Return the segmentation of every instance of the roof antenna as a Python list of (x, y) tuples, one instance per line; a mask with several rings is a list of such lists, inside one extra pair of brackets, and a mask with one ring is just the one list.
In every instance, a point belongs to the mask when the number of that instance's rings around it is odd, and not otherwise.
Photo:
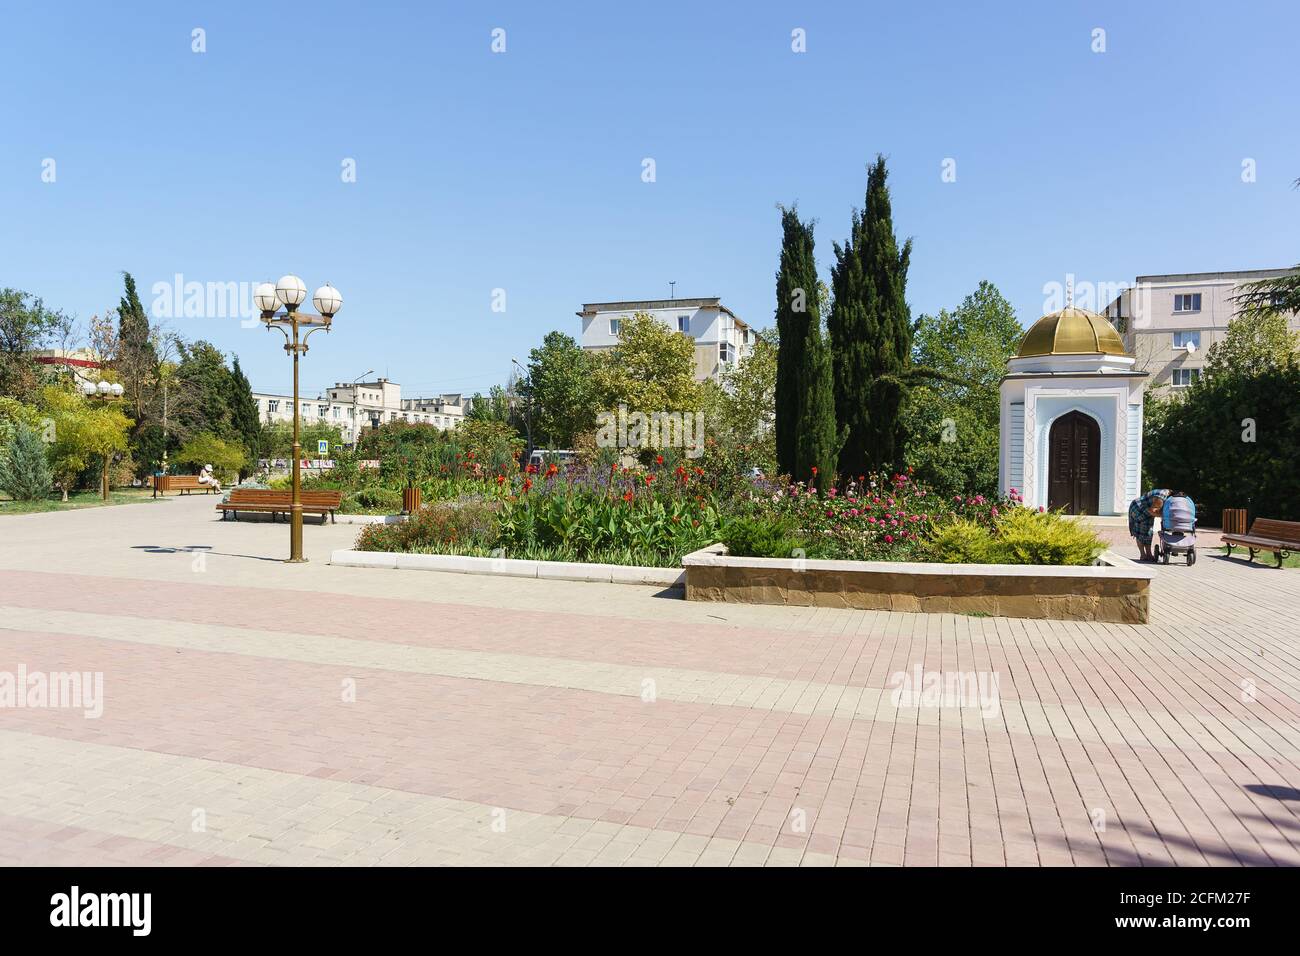
[(675, 300), (675, 281), (669, 281), (670, 289), (670, 301)]
[(1066, 291), (1066, 308), (1072, 308), (1073, 292), (1073, 274), (1067, 274)]

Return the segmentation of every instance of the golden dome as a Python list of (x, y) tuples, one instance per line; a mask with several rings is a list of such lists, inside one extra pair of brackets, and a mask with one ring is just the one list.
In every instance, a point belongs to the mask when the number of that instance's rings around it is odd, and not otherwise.
[(1028, 331), (1021, 342), (1017, 354), (1019, 358), (1053, 355), (1094, 354), (1128, 355), (1119, 334), (1104, 316), (1068, 305), (1064, 310), (1041, 317)]

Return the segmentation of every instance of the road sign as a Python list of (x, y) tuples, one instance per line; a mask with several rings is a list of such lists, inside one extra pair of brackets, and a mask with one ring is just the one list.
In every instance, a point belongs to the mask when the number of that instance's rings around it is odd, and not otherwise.
[(329, 442), (326, 440), (318, 440), (318, 454), (322, 456), (327, 455), (329, 450)]

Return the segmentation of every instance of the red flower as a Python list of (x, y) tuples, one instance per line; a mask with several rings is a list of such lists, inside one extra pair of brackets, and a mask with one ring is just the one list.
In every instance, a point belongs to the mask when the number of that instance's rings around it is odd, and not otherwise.
[(506, 479), (504, 475), (498, 475), (496, 479), (498, 484), (498, 485), (502, 485)]
[(644, 479), (647, 486), (653, 482), (655, 478), (655, 474), (647, 474)]
[(817, 466), (813, 466), (811, 470), (813, 475), (817, 475), (818, 471), (818, 470)]
[(630, 489), (622, 496), (624, 501), (629, 502), (634, 499), (634, 494)]
[(660, 465), (664, 464), (664, 459), (662, 455), (658, 455), (656, 458), (656, 463)]
[(533, 483), (531, 478), (527, 478), (523, 484), (523, 489), (526, 493), (531, 488)]

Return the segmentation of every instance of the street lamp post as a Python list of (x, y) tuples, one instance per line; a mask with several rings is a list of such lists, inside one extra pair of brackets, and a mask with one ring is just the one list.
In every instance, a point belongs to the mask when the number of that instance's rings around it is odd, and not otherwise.
[[(531, 406), (532, 402), (531, 389), (525, 399), (525, 421), (527, 437), (527, 449), (525, 459), (525, 467), (531, 462), (531, 457), (534, 451), (531, 427)], [(527, 375), (527, 370), (519, 363), (517, 359), (512, 358), (511, 363), (518, 367), (525, 378)]]
[(352, 437), (353, 438), (352, 447), (354, 452), (358, 451), (360, 434), (359, 403), (359, 391), (358, 387), (360, 382), (376, 370), (371, 369), (354, 379), (351, 384), (353, 395), (353, 404)]
[[(101, 379), (97, 384), (92, 382), (85, 382), (82, 388), (87, 398), (93, 398), (106, 403), (110, 401), (120, 400), (124, 392), (124, 387), (119, 383), (110, 383)], [(112, 455), (110, 451), (106, 451), (104, 455), (104, 462), (101, 480), (101, 489), (102, 501), (109, 501), (109, 475)]]
[[(307, 340), (312, 333), (321, 329), (329, 331), (333, 318), (342, 306), (342, 296), (328, 283), (314, 292), (313, 302), (320, 314), (299, 313), (298, 308), (306, 299), (306, 285), (295, 275), (284, 275), (274, 284), (268, 282), (259, 284), (254, 293), (254, 300), (268, 329), (277, 328), (285, 337), (284, 350), (291, 354), (293, 362), (293, 437), (292, 490), (290, 516), (290, 556), (287, 563), (304, 563), (302, 543), (302, 512), (300, 462), (301, 457), (300, 434), (299, 357), (308, 350)], [(284, 308), (284, 313), (276, 313), (281, 304)]]

